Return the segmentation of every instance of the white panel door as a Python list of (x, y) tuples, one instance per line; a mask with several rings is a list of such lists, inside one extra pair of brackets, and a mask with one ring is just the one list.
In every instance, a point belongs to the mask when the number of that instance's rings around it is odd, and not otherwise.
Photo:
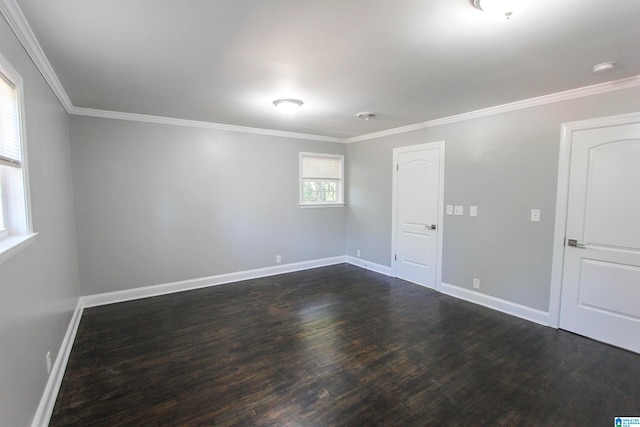
[(640, 123), (576, 131), (572, 140), (568, 207), (566, 233), (567, 243), (565, 251), (560, 318), (561, 328), (640, 353)]
[(438, 257), (438, 221), (440, 209), (439, 203), (440, 175), (440, 148), (436, 147), (396, 153), (396, 193), (395, 254), (394, 260), (396, 276), (409, 281), (432, 288), (436, 288), (436, 280)]

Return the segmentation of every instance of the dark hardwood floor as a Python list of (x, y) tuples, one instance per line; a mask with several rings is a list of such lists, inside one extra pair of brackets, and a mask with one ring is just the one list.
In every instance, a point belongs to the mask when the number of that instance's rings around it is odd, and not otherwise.
[(640, 355), (536, 324), (437, 293), (421, 287), (345, 264), (89, 309), (84, 312), (51, 421), (51, 426), (76, 425), (128, 426), (147, 425), (373, 426), (378, 425), (420, 426), (425, 425), (470, 426), (488, 425), (523, 426), (611, 426), (614, 416), (640, 416)]

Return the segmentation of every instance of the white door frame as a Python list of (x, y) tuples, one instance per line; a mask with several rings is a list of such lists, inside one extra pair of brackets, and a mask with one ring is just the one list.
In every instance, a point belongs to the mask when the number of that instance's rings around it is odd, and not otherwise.
[(392, 225), (391, 270), (394, 277), (397, 277), (397, 268), (394, 254), (396, 254), (396, 232), (397, 210), (397, 180), (396, 167), (398, 160), (398, 154), (403, 153), (428, 149), (439, 148), (439, 160), (440, 164), (438, 198), (437, 252), (435, 290), (441, 291), (442, 271), (442, 259), (444, 210), (443, 212), (444, 199), (445, 140), (423, 144), (399, 147), (393, 149), (393, 155), (392, 174), (393, 178), (392, 185)]
[(640, 113), (626, 114), (566, 123), (562, 124), (559, 160), (554, 239), (549, 309), (548, 326), (559, 328), (564, 259), (567, 213), (569, 190), (569, 176), (573, 133), (577, 131), (636, 123), (640, 123)]

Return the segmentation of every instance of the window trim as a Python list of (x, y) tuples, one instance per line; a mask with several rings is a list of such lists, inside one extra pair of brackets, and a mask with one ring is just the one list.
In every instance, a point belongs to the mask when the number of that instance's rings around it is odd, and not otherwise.
[[(0, 54), (0, 72), (7, 81), (15, 87), (17, 101), (19, 134), (21, 149), (21, 157), (19, 166), (22, 182), (22, 187), (17, 199), (21, 201), (22, 206), (19, 213), (5, 205), (5, 213), (9, 218), (5, 218), (8, 222), (7, 229), (0, 237), (0, 264), (12, 257), (30, 244), (38, 233), (34, 233), (32, 221), (30, 191), (28, 165), (27, 137), (25, 126), (25, 120), (24, 83), (22, 77), (2, 54)], [(9, 185), (4, 178), (4, 193), (5, 201), (10, 198), (15, 201), (16, 191), (17, 184)], [(5, 174), (8, 166), (2, 165), (1, 173)]]
[[(345, 180), (344, 173), (344, 155), (337, 154), (306, 152), (299, 152), (299, 178), (298, 182), (299, 198), (299, 208), (316, 208), (339, 207), (345, 206), (344, 181)], [(338, 184), (339, 202), (325, 202), (321, 203), (305, 202), (303, 200), (303, 183), (305, 179), (303, 175), (303, 158), (306, 157), (340, 159), (340, 179), (330, 179), (333, 180), (338, 181), (339, 185)]]

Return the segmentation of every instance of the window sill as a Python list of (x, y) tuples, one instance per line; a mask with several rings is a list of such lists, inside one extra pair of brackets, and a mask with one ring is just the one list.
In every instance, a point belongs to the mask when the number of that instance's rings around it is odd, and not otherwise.
[(343, 207), (347, 204), (345, 203), (332, 203), (328, 204), (300, 204), (299, 207), (302, 208), (324, 208), (339, 207)]
[(0, 240), (0, 265), (20, 252), (31, 244), (38, 233), (33, 233), (29, 234), (12, 236), (7, 237)]

